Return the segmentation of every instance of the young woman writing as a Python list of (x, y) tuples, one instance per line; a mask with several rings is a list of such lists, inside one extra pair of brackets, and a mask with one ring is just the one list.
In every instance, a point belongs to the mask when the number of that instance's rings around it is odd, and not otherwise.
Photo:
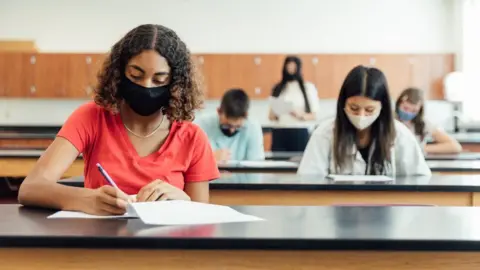
[[(202, 102), (202, 92), (197, 83), (189, 51), (173, 30), (159, 25), (141, 25), (128, 33), (113, 46), (98, 77), (99, 83), (96, 89), (95, 101), (85, 104), (72, 113), (59, 132), (57, 137), (38, 161), (21, 186), (19, 192), (19, 200), (21, 204), (77, 211), (100, 215), (123, 214), (130, 196), (136, 194), (136, 201), (149, 201), (173, 199), (208, 202), (209, 196), (208, 181), (219, 177), (217, 166), (206, 135), (198, 126), (192, 123), (194, 112)], [(56, 183), (81, 152), (85, 162), (85, 188), (69, 187)], [(101, 164), (118, 186), (118, 189), (110, 186), (97, 168), (96, 163)]]

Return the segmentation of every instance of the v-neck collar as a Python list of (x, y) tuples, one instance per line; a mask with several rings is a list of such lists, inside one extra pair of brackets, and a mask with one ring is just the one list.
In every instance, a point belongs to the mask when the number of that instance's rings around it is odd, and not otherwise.
[(140, 160), (146, 160), (153, 159), (162, 154), (167, 146), (175, 135), (175, 131), (178, 124), (175, 120), (171, 122), (170, 129), (166, 139), (159, 149), (146, 156), (140, 156), (134, 146), (129, 136), (125, 127), (122, 119), (120, 113), (114, 114), (116, 126), (117, 131), (122, 138), (123, 143), (129, 154), (133, 159)]

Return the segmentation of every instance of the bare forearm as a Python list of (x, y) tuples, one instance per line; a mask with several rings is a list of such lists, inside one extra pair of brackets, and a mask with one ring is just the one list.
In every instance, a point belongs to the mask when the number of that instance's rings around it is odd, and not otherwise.
[(190, 198), (191, 201), (206, 203), (210, 202), (209, 201), (209, 182), (207, 181), (203, 181), (205, 182), (200, 182), (186, 183), (184, 191)]
[(68, 210), (77, 211), (81, 210), (81, 206), (82, 202), (88, 193), (88, 189), (67, 186), (53, 182), (45, 181), (25, 181), (20, 188), (18, 198), (19, 202), (24, 205), (45, 207), (48, 208)]
[(316, 114), (314, 113), (306, 113), (303, 115), (303, 119), (306, 121), (311, 121), (316, 120)]
[(435, 154), (450, 153), (450, 154), (462, 152), (462, 148), (460, 144), (447, 142), (448, 143), (440, 143), (426, 144), (425, 149), (426, 153)]

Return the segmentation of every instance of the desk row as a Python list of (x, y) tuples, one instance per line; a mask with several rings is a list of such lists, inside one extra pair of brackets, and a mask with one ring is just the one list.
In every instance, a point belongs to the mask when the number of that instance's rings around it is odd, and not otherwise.
[(200, 265), (199, 269), (216, 269), (220, 266), (225, 266), (229, 269), (426, 269), (478, 269), (480, 262), (480, 218), (480, 209), (461, 207), (333, 207), (303, 206), (236, 206), (235, 209), (244, 213), (261, 217), (264, 221), (256, 222), (185, 226), (149, 226), (136, 219), (107, 220), (103, 219), (46, 219), (53, 211), (27, 208), (16, 205), (0, 205), (0, 247), (9, 247), (0, 250), (4, 269), (28, 269), (47, 264), (54, 269), (68, 268), (74, 262), (77, 269), (129, 269), (123, 266), (135, 264), (138, 269), (149, 269), (154, 265), (161, 264), (166, 269), (185, 269), (194, 265)]
[[(275, 161), (268, 160), (264, 161), (241, 161), (237, 162), (233, 161), (225, 164), (220, 164), (219, 167), (222, 171), (251, 173), (289, 173), (293, 174), (297, 172), (298, 166), (298, 162), (280, 161)], [(26, 177), (36, 163), (39, 155), (24, 155), (22, 156), (6, 156), (0, 157), (0, 177)], [(480, 161), (476, 160), (440, 160), (436, 161), (426, 161), (433, 173), (452, 174), (476, 174), (480, 173)], [(83, 175), (84, 171), (84, 161), (80, 158), (73, 162), (71, 166), (62, 177), (71, 177)]]
[[(480, 175), (434, 175), (430, 177), (413, 177), (397, 178), (391, 182), (344, 182), (340, 183), (318, 176), (301, 176), (293, 174), (268, 174), (250, 173), (246, 174), (235, 173), (231, 174), (224, 174), (220, 179), (210, 182), (210, 201), (215, 204), (232, 205), (312, 205), (379, 204), (412, 204), (454, 206), (480, 206)], [(15, 203), (18, 187), (21, 183), (22, 179), (2, 179), (1, 184), (3, 202)], [(72, 186), (83, 187), (83, 177), (75, 177), (59, 181), (64, 184)]]
[[(30, 148), (19, 149), (11, 148), (0, 148), (0, 158), (25, 158), (40, 157), (46, 149)], [(424, 157), (428, 161), (457, 161), (480, 160), (480, 152), (464, 152), (456, 154), (429, 154)], [(284, 161), (299, 161), (303, 155), (303, 152), (265, 152), (265, 157), (267, 160)]]

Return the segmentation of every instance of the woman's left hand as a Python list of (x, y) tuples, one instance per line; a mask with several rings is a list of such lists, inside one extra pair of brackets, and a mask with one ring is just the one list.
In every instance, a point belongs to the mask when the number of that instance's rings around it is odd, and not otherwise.
[(302, 121), (305, 120), (304, 114), (302, 113), (297, 112), (293, 111), (290, 113), (293, 117), (297, 118), (297, 119)]
[(137, 202), (163, 201), (168, 200), (185, 200), (189, 201), (190, 197), (182, 190), (175, 187), (164, 181), (158, 179), (154, 181), (141, 188), (137, 196)]

